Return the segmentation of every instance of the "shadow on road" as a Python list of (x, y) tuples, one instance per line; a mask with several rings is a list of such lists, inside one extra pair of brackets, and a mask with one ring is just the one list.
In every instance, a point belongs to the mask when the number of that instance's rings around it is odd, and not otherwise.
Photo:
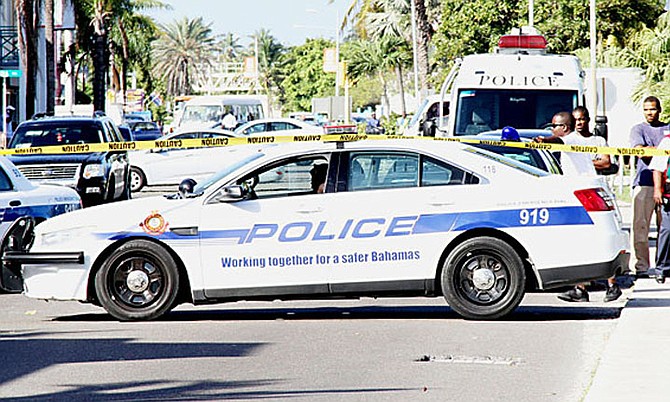
[[(464, 320), (448, 306), (365, 306), (363, 307), (308, 307), (286, 308), (259, 308), (192, 310), (173, 311), (156, 321), (163, 322), (227, 321), (288, 320), (372, 320), (376, 319), (397, 320), (415, 319), (422, 320), (440, 320), (451, 319)], [(554, 321), (608, 319), (615, 319), (620, 316), (622, 307), (582, 306), (522, 306), (503, 320), (507, 321)], [(105, 313), (95, 314), (90, 313), (58, 317), (53, 321), (74, 322), (116, 321), (113, 317)]]

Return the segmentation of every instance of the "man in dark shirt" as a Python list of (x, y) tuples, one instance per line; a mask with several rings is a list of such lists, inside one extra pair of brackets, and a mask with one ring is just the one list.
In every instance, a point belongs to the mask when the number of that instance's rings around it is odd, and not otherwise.
[[(648, 167), (651, 157), (637, 158), (636, 175), (633, 181), (632, 218), (632, 229), (631, 243), (632, 255), (630, 268), (638, 276), (646, 276), (650, 266), (649, 247), (648, 239), (651, 219), (655, 208), (654, 195), (654, 187), (652, 171)], [(643, 111), (646, 121), (636, 125), (631, 129), (630, 138), (631, 147), (638, 148), (656, 148), (668, 129), (668, 125), (660, 121), (661, 103), (657, 97), (649, 96), (643, 100)]]

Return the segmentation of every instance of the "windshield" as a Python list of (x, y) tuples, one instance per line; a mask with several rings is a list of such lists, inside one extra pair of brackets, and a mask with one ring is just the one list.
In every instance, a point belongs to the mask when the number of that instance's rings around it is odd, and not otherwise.
[(570, 111), (577, 106), (578, 95), (576, 90), (508, 90), (490, 89), (478, 90), (468, 89), (459, 91), (455, 122), (454, 135), (475, 135), (484, 131), (499, 129), (506, 126), (510, 126), (520, 129), (531, 129), (540, 128), (551, 121), (554, 114), (563, 111)]
[(230, 152), (230, 156), (234, 156), (228, 166), (214, 174), (204, 181), (198, 184), (194, 187), (193, 194), (200, 194), (202, 193), (211, 186), (238, 169), (264, 156), (264, 154), (256, 150), (252, 153), (245, 152), (236, 155)]
[(24, 125), (19, 127), (13, 136), (8, 148), (19, 148), (75, 144), (80, 144), (101, 143), (103, 136), (102, 130), (95, 123), (85, 122), (80, 123), (69, 121), (61, 124), (48, 124), (44, 123), (32, 125)]
[(221, 106), (215, 105), (187, 105), (184, 110), (181, 120), (181, 124), (190, 123), (205, 123), (210, 122), (214, 123), (221, 120), (223, 111)]

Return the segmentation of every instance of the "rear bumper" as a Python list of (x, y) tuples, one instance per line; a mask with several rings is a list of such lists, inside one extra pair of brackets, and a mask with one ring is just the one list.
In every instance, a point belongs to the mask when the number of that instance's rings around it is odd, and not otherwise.
[(630, 257), (628, 251), (617, 255), (612, 261), (585, 265), (563, 267), (540, 270), (539, 273), (543, 289), (549, 289), (563, 286), (567, 286), (595, 280), (610, 278), (618, 273), (622, 273), (628, 270), (628, 264)]

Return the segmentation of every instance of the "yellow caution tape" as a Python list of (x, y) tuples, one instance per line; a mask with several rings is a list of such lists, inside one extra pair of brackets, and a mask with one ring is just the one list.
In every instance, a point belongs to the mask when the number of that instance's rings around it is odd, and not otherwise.
[(22, 147), (10, 149), (0, 149), (0, 155), (62, 154), (119, 151), (131, 151), (153, 149), (168, 149), (214, 147), (223, 147), (239, 145), (322, 141), (327, 142), (346, 142), (362, 140), (416, 139), (438, 141), (446, 141), (530, 149), (540, 149), (550, 151), (575, 152), (597, 154), (622, 155), (629, 155), (642, 157), (661, 156), (670, 156), (670, 150), (661, 150), (649, 148), (604, 147), (531, 142), (502, 141), (454, 137), (435, 138), (429, 137), (354, 134), (307, 134), (305, 135), (273, 136), (226, 137), (195, 139), (183, 139), (121, 142), (109, 143), (78, 144), (36, 147)]

